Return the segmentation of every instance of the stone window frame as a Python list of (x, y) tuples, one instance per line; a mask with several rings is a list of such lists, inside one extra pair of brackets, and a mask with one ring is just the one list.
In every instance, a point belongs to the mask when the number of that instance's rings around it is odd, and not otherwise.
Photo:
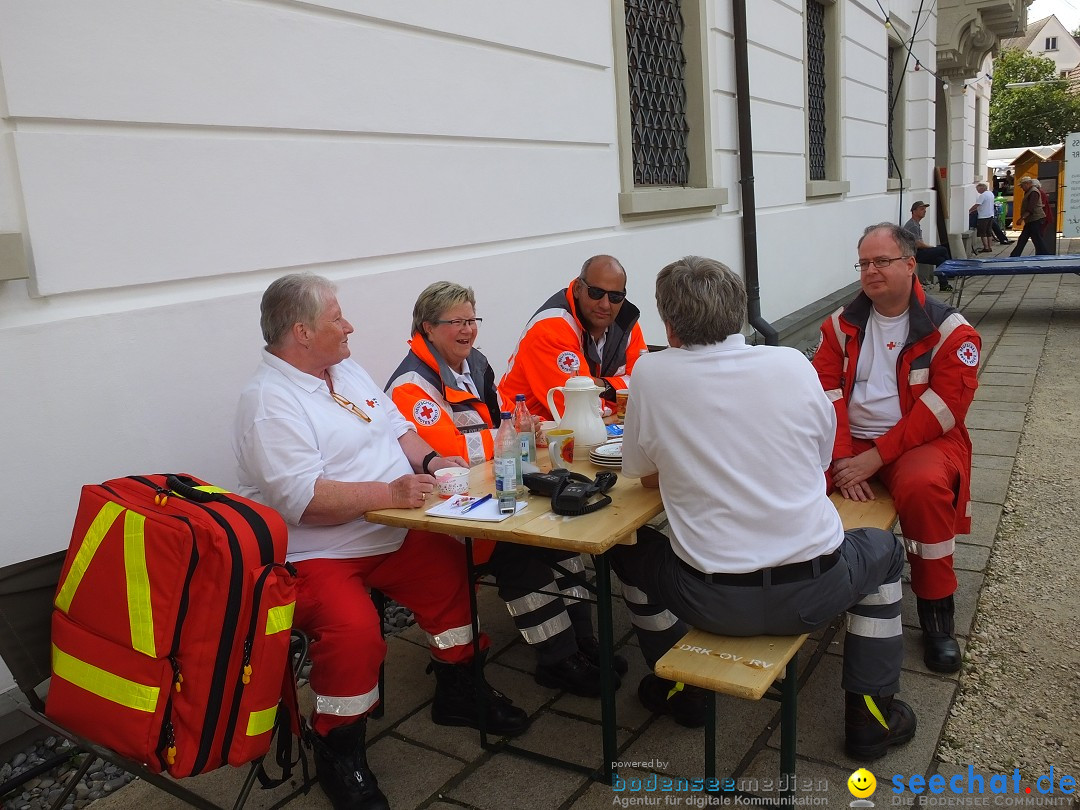
[(826, 179), (810, 179), (810, 135), (808, 53), (808, 21), (804, 5), (803, 17), (804, 61), (804, 95), (806, 114), (806, 123), (804, 131), (806, 162), (806, 195), (807, 199), (842, 195), (850, 191), (850, 182), (843, 179), (843, 168), (841, 98), (841, 87), (842, 77), (840, 61), (840, 50), (842, 43), (841, 9), (836, 0), (806, 0), (806, 4), (815, 2), (823, 7), (826, 45), (825, 56), (826, 162)]
[(621, 191), (618, 196), (619, 212), (624, 219), (635, 219), (712, 211), (728, 202), (728, 189), (714, 185), (709, 46), (710, 27), (708, 16), (709, 0), (680, 0), (684, 26), (682, 43), (686, 65), (684, 80), (687, 98), (686, 114), (690, 127), (688, 139), (689, 181), (687, 186), (636, 186), (634, 177), (625, 9), (623, 0), (611, 0), (614, 55), (613, 66), (616, 93), (617, 139)]

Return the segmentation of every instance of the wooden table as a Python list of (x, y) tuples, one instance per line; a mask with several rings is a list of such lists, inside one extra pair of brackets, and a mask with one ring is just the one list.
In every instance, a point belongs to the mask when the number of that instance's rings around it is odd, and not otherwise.
[[(601, 676), (601, 702), (604, 760), (601, 772), (606, 783), (611, 784), (617, 752), (614, 682), (612, 676), (613, 630), (609, 567), (606, 552), (620, 542), (633, 540), (634, 532), (663, 509), (659, 490), (645, 488), (637, 480), (621, 477), (608, 493), (613, 503), (592, 514), (572, 517), (556, 515), (550, 509), (550, 498), (529, 495), (527, 507), (501, 522), (493, 522), (430, 516), (424, 511), (440, 502), (436, 495), (431, 495), (423, 507), (412, 509), (383, 509), (367, 513), (366, 518), (372, 522), (409, 529), (420, 529), (476, 539), (486, 539), (589, 554), (593, 556), (596, 576), (597, 619)], [(489, 462), (471, 469), (468, 492), (475, 496), (494, 492), (493, 464)], [(573, 470), (591, 477), (606, 469), (584, 460), (572, 464)], [(507, 750), (521, 750), (505, 744)], [(541, 469), (548, 469), (545, 458)]]

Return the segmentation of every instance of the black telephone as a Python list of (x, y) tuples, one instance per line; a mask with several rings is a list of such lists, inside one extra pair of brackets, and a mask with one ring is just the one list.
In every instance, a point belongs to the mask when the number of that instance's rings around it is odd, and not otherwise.
[[(552, 512), (563, 515), (582, 515), (594, 512), (610, 503), (611, 499), (606, 493), (617, 482), (617, 475), (610, 472), (604, 472), (597, 475), (595, 479), (563, 469), (557, 469), (547, 473), (528, 473), (523, 476), (523, 484), (533, 493), (551, 496)], [(599, 499), (590, 504), (589, 500), (598, 495)]]

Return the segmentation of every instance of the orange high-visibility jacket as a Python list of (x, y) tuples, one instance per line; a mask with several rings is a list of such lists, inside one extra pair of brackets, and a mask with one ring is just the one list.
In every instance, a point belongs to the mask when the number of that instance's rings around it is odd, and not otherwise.
[(493, 457), (493, 436), (491, 430), (500, 424), (497, 397), (494, 386), (494, 374), (485, 356), (474, 348), (467, 359), (471, 378), (483, 399), (457, 387), (455, 376), (424, 336), (417, 331), (409, 341), (410, 351), (392, 375), (386, 388), (400, 412), (416, 426), (418, 434), (443, 456), (461, 456), (474, 466)]
[[(594, 345), (577, 316), (571, 284), (548, 299), (534, 315), (526, 327), (498, 387), (499, 396), (504, 406), (512, 406), (516, 394), (524, 393), (528, 411), (545, 419), (553, 419), (548, 407), (547, 394), (551, 388), (564, 385), (570, 376), (585, 375), (604, 379), (614, 391), (628, 387), (630, 374), (639, 356), (648, 350), (638, 322), (640, 311), (626, 299), (614, 323), (609, 327), (602, 357), (598, 356)], [(561, 395), (556, 395), (556, 401), (561, 404)]]
[[(961, 484), (956, 510), (956, 533), (970, 532), (970, 475), (972, 446), (964, 421), (978, 384), (977, 377), (981, 337), (957, 309), (925, 296), (919, 284), (913, 283), (908, 317), (910, 333), (897, 359), (897, 379), (901, 419), (888, 432), (873, 440), (885, 465), (893, 462), (905, 452), (942, 436), (950, 455), (960, 472)], [(862, 292), (851, 303), (833, 313), (821, 326), (821, 340), (813, 361), (822, 384), (837, 413), (837, 433), (833, 451), (833, 460), (853, 456), (847, 406), (854, 384), (859, 354), (873, 302)]]

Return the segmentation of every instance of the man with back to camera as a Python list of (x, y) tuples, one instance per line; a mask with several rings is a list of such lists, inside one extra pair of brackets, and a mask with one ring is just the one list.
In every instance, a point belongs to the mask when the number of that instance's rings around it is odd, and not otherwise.
[(545, 419), (554, 418), (548, 409), (547, 394), (551, 388), (564, 385), (571, 375), (591, 375), (597, 385), (604, 388), (603, 398), (614, 403), (616, 391), (628, 387), (630, 375), (640, 355), (648, 352), (638, 321), (640, 310), (626, 299), (626, 272), (617, 259), (607, 255), (597, 255), (586, 260), (579, 275), (567, 288), (552, 295), (531, 318), (509, 360), (509, 367), (497, 386), (504, 406), (512, 404), (516, 394), (525, 393), (528, 411)]
[(431, 715), (436, 724), (479, 727), (482, 709), (488, 732), (515, 737), (529, 727), (526, 714), (473, 673), (473, 640), (468, 579), (462, 545), (448, 535), (394, 528), (366, 522), (363, 515), (372, 509), (421, 507), (436, 484), (431, 473), (448, 466), (467, 466), (462, 458), (440, 458), (401, 415), (389, 397), (351, 357), (347, 339), (354, 329), (344, 317), (329, 280), (306, 272), (282, 276), (267, 288), (261, 301), (261, 327), (266, 344), (258, 371), (242, 392), (234, 425), (233, 448), (238, 461), (239, 492), (277, 509), (290, 525), (288, 559), (297, 572), (296, 626), (309, 634), (312, 665), (310, 684), (315, 695), (312, 742), (319, 782), (336, 809), (384, 810), (389, 806), (366, 759), (366, 718), (379, 700), (379, 670), (387, 649), (368, 590), (375, 587), (410, 609), (427, 635), (436, 685)]
[[(915, 241), (916, 249), (914, 255), (917, 263), (928, 264), (938, 267), (950, 258), (948, 249), (943, 246), (932, 246), (924, 241), (921, 223), (925, 216), (929, 204), (920, 200), (913, 203), (911, 207), (911, 218), (904, 224), (903, 229), (911, 233)], [(935, 273), (939, 286), (939, 291), (946, 292), (952, 291), (952, 287), (942, 275)]]
[[(648, 667), (685, 634), (685, 622), (708, 632), (727, 635), (792, 635), (813, 632), (848, 611), (842, 684), (845, 694), (845, 749), (854, 760), (873, 760), (913, 738), (917, 724), (913, 709), (896, 697), (903, 653), (900, 611), (903, 550), (893, 533), (869, 527), (846, 532), (827, 493), (823, 471), (830, 465), (836, 415), (804, 355), (792, 348), (747, 345), (741, 331), (747, 304), (742, 280), (716, 260), (690, 256), (667, 265), (656, 278), (656, 303), (671, 349), (641, 358), (627, 408), (623, 447), (623, 473), (660, 490), (671, 529), (671, 540), (647, 525), (638, 531), (638, 544), (615, 546), (610, 553)], [(642, 704), (687, 726), (704, 725), (702, 691), (648, 674), (638, 687)], [(685, 402), (694, 402), (694, 417), (688, 419)]]
[(952, 566), (956, 535), (971, 532), (970, 476), (972, 448), (964, 421), (978, 384), (980, 337), (958, 310), (925, 295), (915, 280), (914, 242), (908, 232), (889, 223), (868, 226), (858, 244), (861, 292), (851, 303), (835, 312), (821, 327), (821, 341), (813, 360), (822, 385), (837, 411), (837, 432), (830, 471), (832, 483), (846, 498), (862, 501), (874, 498), (868, 480), (876, 475), (888, 489), (899, 513), (923, 635), (924, 664), (935, 672), (956, 672), (961, 666), (960, 649), (954, 637), (954, 593), (958, 584)]

